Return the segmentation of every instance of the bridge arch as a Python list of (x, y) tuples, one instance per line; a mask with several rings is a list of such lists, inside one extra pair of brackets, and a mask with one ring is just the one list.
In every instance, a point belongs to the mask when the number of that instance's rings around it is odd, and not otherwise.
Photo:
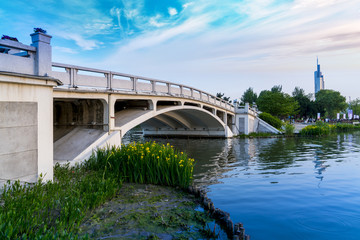
[(139, 125), (140, 125), (144, 131), (144, 135), (150, 135), (159, 136), (163, 135), (172, 136), (170, 135), (179, 136), (193, 136), (216, 137), (227, 137), (232, 135), (230, 128), (216, 115), (203, 108), (187, 105), (181, 105), (179, 106), (171, 106), (157, 110), (139, 110), (133, 109), (125, 110), (115, 113), (115, 130), (120, 130), (122, 138), (129, 130)]

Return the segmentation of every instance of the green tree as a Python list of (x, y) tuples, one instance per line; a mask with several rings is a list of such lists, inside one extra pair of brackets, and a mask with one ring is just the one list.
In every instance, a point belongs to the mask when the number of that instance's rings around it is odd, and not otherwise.
[(292, 93), (292, 97), (298, 102), (299, 106), (299, 111), (298, 116), (301, 117), (307, 117), (314, 116), (314, 112), (316, 115), (316, 110), (314, 104), (315, 103), (311, 101), (312, 94), (310, 94), (306, 95), (304, 89), (302, 89), (299, 87), (295, 87), (294, 91)]
[(285, 118), (291, 115), (296, 115), (298, 112), (299, 105), (295, 99), (288, 94), (281, 92), (282, 88), (281, 86), (274, 86), (271, 91), (265, 90), (260, 93), (256, 103), (260, 111), (269, 113), (274, 116), (281, 118)]
[(353, 110), (353, 114), (356, 115), (360, 115), (360, 99), (358, 98), (350, 102), (349, 108)]
[(340, 94), (340, 92), (329, 89), (323, 89), (325, 90), (321, 90), (316, 93), (316, 98), (315, 102), (317, 105), (319, 111), (324, 113), (325, 117), (335, 118), (337, 113), (345, 110), (347, 106), (346, 102), (346, 98)]
[(256, 103), (257, 98), (257, 94), (255, 93), (251, 87), (249, 87), (243, 94), (241, 98), (241, 104), (250, 103), (251, 107), (255, 101)]
[(282, 85), (276, 85), (271, 88), (271, 92), (276, 93), (281, 93), (282, 91)]
[(230, 97), (225, 97), (224, 95), (226, 94), (219, 92), (221, 93), (217, 93), (216, 96), (216, 97), (224, 100), (230, 103), (232, 102), (230, 99)]

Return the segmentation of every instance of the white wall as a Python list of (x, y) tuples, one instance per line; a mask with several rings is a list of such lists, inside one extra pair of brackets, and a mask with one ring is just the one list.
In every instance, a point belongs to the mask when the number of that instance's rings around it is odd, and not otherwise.
[[(53, 87), (56, 83), (48, 78), (34, 77), (16, 74), (4, 74), (0, 73), (0, 102), (4, 103), (9, 102), (19, 104), (11, 104), (12, 107), (21, 106), (21, 103), (26, 103), (32, 105), (37, 104), (37, 130), (36, 128), (37, 139), (31, 137), (31, 134), (23, 133), (23, 144), (30, 144), (32, 149), (37, 148), (37, 171), (35, 175), (29, 176), (22, 176), (19, 180), (28, 181), (35, 181), (40, 174), (44, 174), (44, 180), (53, 180)], [(19, 125), (26, 126), (26, 119), (24, 119), (24, 115), (32, 116), (30, 114), (22, 113), (23, 109), (20, 107), (14, 112), (18, 111), (18, 118), (13, 120), (15, 121), (14, 126)], [(11, 159), (18, 150), (14, 148), (13, 153), (7, 153), (8, 155), (7, 159), (3, 159), (3, 161), (13, 161), (15, 165), (20, 161), (26, 161), (26, 156), (23, 156), (23, 159)], [(7, 140), (7, 136), (0, 136), (0, 144), (6, 147), (8, 145), (9, 149), (13, 148), (12, 143)], [(14, 172), (12, 175), (14, 180), (19, 178), (18, 174)], [(7, 178), (11, 177), (11, 173), (7, 173)], [(36, 144), (31, 144), (31, 141), (36, 141)], [(19, 167), (26, 167), (25, 164)]]

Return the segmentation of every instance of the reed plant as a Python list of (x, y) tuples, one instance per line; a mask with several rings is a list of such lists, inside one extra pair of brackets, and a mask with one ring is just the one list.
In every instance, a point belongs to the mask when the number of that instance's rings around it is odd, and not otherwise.
[(186, 153), (176, 150), (169, 144), (166, 145), (153, 142), (139, 143), (134, 143), (124, 146), (123, 144), (121, 148), (115, 147), (109, 147), (97, 150), (84, 165), (85, 168), (89, 170), (99, 170), (103, 172), (103, 177), (106, 178), (111, 176), (116, 179), (137, 183), (147, 183), (172, 186), (178, 186), (184, 188), (188, 187), (192, 180), (194, 163), (194, 159), (188, 157)]
[[(194, 159), (188, 158), (186, 154), (178, 151), (169, 145), (161, 145), (154, 142), (135, 143), (119, 148), (114, 147), (97, 150), (90, 159), (81, 165), (71, 167), (67, 165), (54, 165), (54, 181), (45, 183), (40, 180), (34, 184), (22, 184), (18, 181), (12, 184), (8, 182), (3, 189), (0, 198), (0, 239), (79, 239), (77, 234), (80, 225), (85, 216), (93, 209), (99, 206), (116, 195), (120, 188), (123, 180), (139, 183), (149, 183), (185, 187), (189, 186), (192, 178)], [(86, 234), (83, 238), (87, 238)]]

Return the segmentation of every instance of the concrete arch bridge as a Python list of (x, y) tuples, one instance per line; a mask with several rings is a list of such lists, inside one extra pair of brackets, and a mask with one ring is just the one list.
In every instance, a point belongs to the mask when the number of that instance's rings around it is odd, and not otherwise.
[(15, 41), (0, 39), (0, 179), (0, 186), (6, 179), (36, 182), (41, 173), (46, 181), (53, 179), (53, 163), (69, 161), (73, 163), (89, 157), (94, 148), (109, 145), (120, 145), (122, 137), (132, 128), (139, 126), (144, 135), (153, 136), (198, 137), (231, 137), (239, 133), (264, 132), (279, 132), (259, 119), (256, 112), (247, 105), (242, 109), (199, 89), (176, 83), (127, 74), (52, 62), (51, 36), (41, 32), (31, 33), (31, 46)]
[(121, 144), (121, 139), (127, 132), (135, 127), (140, 127), (145, 136), (203, 137), (233, 137), (235, 126), (235, 107), (227, 102), (203, 91), (186, 86), (169, 82), (132, 75), (57, 63), (53, 63), (52, 77), (60, 80), (63, 84), (55, 88), (53, 92), (54, 110), (54, 160), (59, 161), (79, 160), (88, 157), (94, 147), (110, 144)]

